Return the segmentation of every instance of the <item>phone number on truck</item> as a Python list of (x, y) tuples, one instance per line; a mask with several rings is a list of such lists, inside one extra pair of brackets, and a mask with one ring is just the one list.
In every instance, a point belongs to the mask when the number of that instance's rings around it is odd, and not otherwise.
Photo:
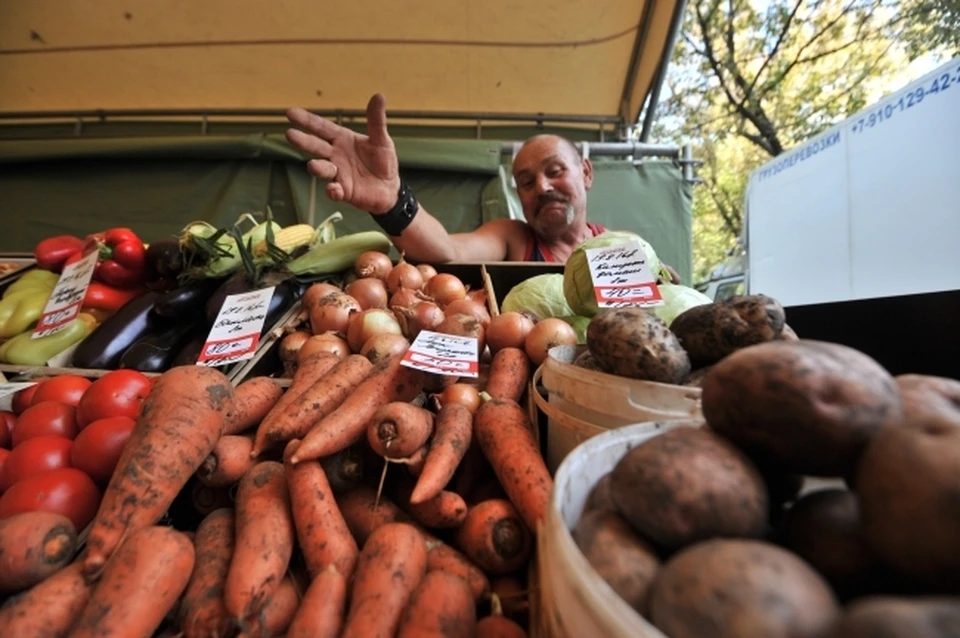
[(948, 72), (940, 75), (932, 80), (929, 85), (917, 88), (873, 109), (870, 113), (858, 118), (851, 128), (852, 133), (860, 133), (866, 128), (871, 128), (888, 120), (898, 113), (907, 110), (940, 93), (956, 85), (960, 85), (960, 67), (952, 74)]

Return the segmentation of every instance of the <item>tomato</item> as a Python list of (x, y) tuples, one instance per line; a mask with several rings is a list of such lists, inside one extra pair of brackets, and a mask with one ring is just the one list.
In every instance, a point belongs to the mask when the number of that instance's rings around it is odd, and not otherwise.
[(78, 428), (76, 420), (76, 409), (72, 406), (52, 401), (44, 401), (30, 406), (18, 417), (12, 433), (12, 444), (15, 448), (28, 439), (39, 436), (50, 435), (60, 436), (71, 440), (75, 438), (78, 432)]
[(92, 380), (76, 375), (63, 375), (49, 380), (36, 390), (29, 405), (35, 405), (42, 401), (54, 401), (76, 407), (85, 391), (92, 385)]
[(124, 416), (136, 419), (139, 413), (141, 404), (151, 389), (151, 380), (138, 371), (122, 369), (110, 372), (93, 382), (84, 394), (77, 407), (77, 421), (81, 429), (99, 419), (115, 416)]
[(74, 442), (69, 439), (58, 436), (40, 436), (29, 439), (11, 451), (4, 464), (3, 471), (0, 475), (0, 491), (5, 490), (21, 480), (46, 471), (70, 466), (70, 454)]
[[(6, 460), (11, 452), (6, 449), (0, 448), (0, 477), (4, 476), (3, 475), (3, 469)], [(0, 488), (0, 493), (2, 493), (2, 488)]]
[(43, 383), (48, 379), (39, 379), (36, 384), (20, 391), (15, 394), (12, 400), (12, 411), (18, 415), (31, 405), (32, 397), (42, 383)]
[(78, 532), (82, 530), (93, 520), (99, 506), (101, 493), (98, 488), (86, 474), (76, 468), (61, 468), (40, 473), (20, 481), (4, 493), (0, 499), (0, 520), (20, 513), (32, 511), (45, 511), (58, 513), (70, 519)]
[(97, 484), (106, 485), (110, 479), (125, 445), (136, 423), (132, 418), (123, 416), (100, 419), (91, 423), (82, 430), (74, 442), (71, 454), (71, 465), (86, 472)]
[(8, 450), (11, 446), (12, 430), (16, 422), (17, 418), (13, 412), (7, 411), (0, 411), (0, 449), (7, 448)]

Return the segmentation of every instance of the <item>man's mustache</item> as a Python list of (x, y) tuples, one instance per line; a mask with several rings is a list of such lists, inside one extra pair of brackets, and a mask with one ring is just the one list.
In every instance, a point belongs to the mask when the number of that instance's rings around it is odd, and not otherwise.
[(557, 203), (568, 204), (569, 202), (568, 198), (559, 193), (545, 193), (537, 197), (536, 208), (536, 212), (539, 213), (542, 208), (547, 205), (553, 203)]

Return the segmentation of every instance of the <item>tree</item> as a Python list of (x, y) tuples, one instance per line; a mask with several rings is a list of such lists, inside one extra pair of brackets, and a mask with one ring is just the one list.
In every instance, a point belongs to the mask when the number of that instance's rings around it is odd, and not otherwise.
[(948, 56), (960, 56), (960, 0), (904, 0), (901, 10), (905, 23), (903, 38), (906, 44), (907, 53), (913, 60), (931, 50), (941, 50)]

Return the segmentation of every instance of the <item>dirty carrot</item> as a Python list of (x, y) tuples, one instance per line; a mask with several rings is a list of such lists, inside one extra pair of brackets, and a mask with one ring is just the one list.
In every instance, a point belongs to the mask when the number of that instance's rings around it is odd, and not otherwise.
[(237, 638), (250, 638), (264, 636), (284, 636), (301, 603), (297, 585), (291, 577), (287, 576), (282, 581), (267, 603), (258, 615), (249, 631), (240, 633)]
[(245, 630), (251, 620), (255, 620), (280, 584), (287, 570), (293, 550), (295, 534), (283, 464), (272, 461), (257, 463), (241, 480), (236, 497), (235, 547), (224, 587), (224, 602), (232, 618)]
[(293, 465), (287, 460), (300, 441), (294, 440), (289, 443), (285, 451), (285, 472), (297, 537), (310, 577), (316, 577), (330, 564), (335, 565), (339, 573), (348, 579), (352, 575), (359, 551), (357, 544), (348, 527), (338, 506), (324, 470), (318, 462), (312, 461)]
[(405, 459), (394, 459), (393, 462), (405, 464), (411, 476), (417, 478), (421, 475), (429, 450), (429, 445), (424, 445), (424, 446), (415, 451), (414, 453)]
[(312, 580), (304, 595), (300, 605), (287, 631), (286, 638), (337, 638), (340, 634), (343, 626), (348, 586), (346, 578), (336, 570), (335, 565), (330, 564)]
[(135, 531), (155, 524), (213, 449), (222, 434), (225, 424), (234, 418), (234, 390), (226, 376), (211, 367), (188, 365), (172, 368), (158, 377), (143, 405), (137, 422), (125, 446), (103, 497), (87, 538), (83, 572), (88, 579), (95, 579), (108, 559), (124, 539)]
[(427, 567), (427, 549), (422, 533), (411, 525), (404, 523), (388, 523), (373, 531), (365, 544), (358, 560), (352, 589), (350, 606), (341, 638), (393, 638), (402, 614), (413, 592), (425, 575)]
[(426, 443), (433, 432), (434, 416), (430, 411), (407, 402), (394, 401), (380, 407), (371, 418), (367, 427), (367, 439), (372, 450), (380, 456), (393, 459), (409, 457)]
[(240, 435), (224, 435), (219, 439), (210, 455), (204, 460), (197, 472), (197, 477), (200, 482), (210, 487), (224, 487), (232, 485), (238, 481), (255, 463), (250, 453), (253, 446), (253, 436), (248, 434)]
[(76, 529), (70, 519), (52, 512), (31, 511), (18, 514), (0, 521), (0, 594), (18, 592), (33, 586), (67, 565), (72, 557), (77, 545)]
[(512, 502), (530, 529), (536, 534), (539, 521), (544, 519), (553, 483), (532, 432), (527, 412), (514, 401), (503, 399), (491, 399), (482, 404), (474, 417), (474, 436)]
[(223, 591), (235, 544), (235, 522), (233, 509), (221, 508), (210, 513), (199, 524), (194, 541), (196, 559), (194, 569), (183, 596), (178, 614), (180, 627), (185, 638), (209, 638), (228, 635), (232, 627), (232, 621), (223, 601)]
[(496, 499), (481, 502), (471, 507), (462, 526), (457, 531), (455, 545), (489, 575), (504, 575), (517, 571), (527, 563), (533, 548), (533, 538), (511, 501)]
[(283, 409), (271, 414), (269, 419), (265, 419), (258, 430), (253, 451), (254, 456), (275, 445), (304, 437), (316, 422), (329, 414), (351, 394), (370, 372), (373, 366), (367, 358), (360, 355), (350, 355), (337, 363), (325, 374), (303, 390), (295, 400), (284, 405)]
[(118, 548), (105, 567), (101, 579), (97, 584), (71, 633), (69, 638), (105, 638), (127, 636), (150, 636), (155, 632), (187, 586), (195, 561), (194, 546), (184, 534), (168, 527), (150, 526), (132, 533)]
[(485, 391), (492, 397), (518, 401), (526, 389), (530, 374), (530, 361), (524, 350), (513, 347), (507, 347), (498, 351), (492, 359)]
[(254, 377), (239, 384), (235, 389), (236, 416), (225, 428), (224, 434), (239, 434), (258, 425), (274, 406), (284, 393), (283, 388), (270, 377)]
[(470, 445), (472, 437), (472, 424), (473, 416), (468, 408), (458, 403), (451, 402), (442, 405), (436, 416), (432, 441), (427, 452), (423, 467), (410, 498), (410, 504), (422, 503), (438, 495), (449, 483)]
[(397, 354), (385, 359), (375, 366), (369, 374), (339, 406), (323, 419), (314, 425), (292, 457), (294, 463), (328, 456), (348, 447), (363, 438), (367, 423), (381, 406), (394, 401), (410, 401), (420, 393), (426, 374), (400, 365), (402, 355)]
[(427, 528), (438, 529), (457, 528), (463, 523), (467, 516), (468, 510), (467, 504), (461, 496), (451, 491), (443, 490), (432, 498), (417, 504), (410, 503), (411, 485), (405, 481), (397, 485), (397, 501), (402, 504), (402, 508), (409, 513), (412, 518)]
[(462, 578), (440, 571), (433, 571), (426, 574), (414, 592), (403, 614), (396, 634), (397, 638), (473, 638), (476, 627), (476, 605), (469, 587)]
[(483, 618), (477, 623), (476, 629), (475, 638), (527, 638), (527, 633), (519, 624), (503, 615), (502, 604), (498, 596), (493, 594), (491, 602), (492, 614)]
[(26, 636), (33, 638), (59, 638), (66, 635), (88, 602), (91, 588), (82, 574), (82, 563), (76, 562), (61, 569), (30, 589), (9, 599), (0, 609), (0, 634), (11, 637)]

